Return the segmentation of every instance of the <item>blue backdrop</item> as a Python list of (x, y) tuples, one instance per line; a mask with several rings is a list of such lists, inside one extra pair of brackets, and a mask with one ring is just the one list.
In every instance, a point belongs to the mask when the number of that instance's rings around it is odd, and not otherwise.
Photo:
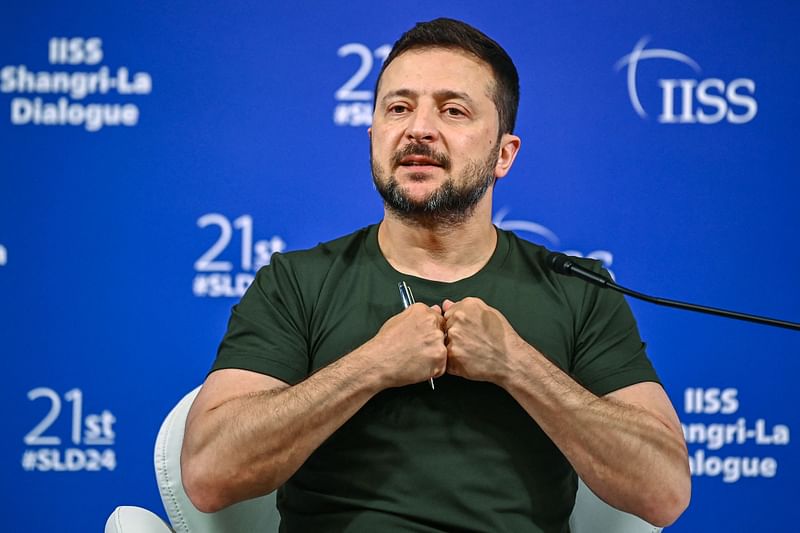
[[(181, 396), (204, 380), (236, 297), (273, 252), (309, 247), (380, 219), (382, 208), (369, 175), (367, 133), (374, 80), (388, 45), (415, 22), (445, 15), (471, 22), (504, 45), (520, 70), (522, 95), (518, 128), (523, 147), (511, 174), (496, 185), (496, 223), (551, 248), (602, 259), (622, 284), (660, 295), (796, 320), (800, 319), (798, 180), (799, 5), (794, 2), (638, 2), (594, 3), (377, 2), (358, 0), (342, 4), (149, 2), (9, 2), (0, 7), (0, 347), (7, 363), (0, 382), (6, 424), (1, 443), (7, 531), (98, 531), (116, 504), (142, 505), (163, 514), (152, 468), (152, 447), (161, 420)], [(652, 357), (684, 424), (694, 470), (693, 504), (670, 531), (785, 531), (793, 521), (794, 482), (800, 471), (792, 435), (800, 420), (793, 398), (800, 346), (799, 333), (631, 303)]]

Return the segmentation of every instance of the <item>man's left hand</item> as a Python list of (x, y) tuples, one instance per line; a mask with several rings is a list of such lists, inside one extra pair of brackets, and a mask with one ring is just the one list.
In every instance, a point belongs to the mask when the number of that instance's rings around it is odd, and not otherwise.
[(447, 354), (447, 373), (477, 381), (485, 381), (501, 384), (506, 376), (512, 374), (515, 363), (514, 356), (525, 348), (530, 348), (501, 313), (478, 298), (469, 297), (457, 302), (445, 300), (442, 306), (444, 311)]

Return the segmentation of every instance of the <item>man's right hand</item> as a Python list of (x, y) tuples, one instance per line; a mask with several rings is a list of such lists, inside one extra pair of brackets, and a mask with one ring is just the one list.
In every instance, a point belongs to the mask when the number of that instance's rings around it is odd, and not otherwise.
[(272, 377), (238, 369), (220, 369), (209, 375), (188, 416), (181, 458), (183, 484), (193, 504), (203, 512), (215, 512), (234, 503), (271, 492), (290, 478), (316, 448), (354, 414), (374, 395), (384, 389), (417, 383), (442, 375), (446, 369), (447, 351), (444, 342), (444, 320), (440, 306), (427, 307), (423, 304), (415, 304), (386, 321), (375, 336), (357, 349), (293, 386)]
[(386, 321), (375, 336), (363, 346), (386, 380), (388, 387), (397, 387), (422, 382), (434, 377), (439, 377), (445, 372), (447, 361), (447, 353), (444, 330), (445, 322), (441, 309), (438, 305), (430, 306), (420, 303), (416, 303)]

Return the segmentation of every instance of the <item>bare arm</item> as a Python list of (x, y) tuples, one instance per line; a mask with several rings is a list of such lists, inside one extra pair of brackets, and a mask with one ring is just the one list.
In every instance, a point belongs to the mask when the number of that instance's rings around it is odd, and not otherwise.
[(420, 382), (444, 372), (446, 359), (441, 309), (417, 304), (387, 321), (375, 337), (354, 351), (294, 386), (268, 376), (242, 370), (229, 369), (216, 371), (210, 375), (197, 397), (188, 415), (181, 457), (183, 483), (190, 500), (201, 511), (214, 512), (234, 503), (271, 492), (292, 476), (317, 447), (354, 414), (376, 393), (386, 388)]
[(677, 415), (661, 386), (655, 383), (641, 383), (624, 388), (600, 398), (582, 387), (521, 338), (501, 314), (478, 299), (470, 298), (455, 304), (445, 302), (448, 352), (448, 372), (467, 378), (493, 382), (507, 390), (549, 436), (571, 463), (579, 475), (596, 494), (611, 505), (641, 517), (656, 525), (665, 526), (675, 521), (688, 505), (691, 489), (687, 452)]
[(635, 384), (602, 397), (596, 396), (579, 385), (538, 352), (530, 352), (527, 365), (505, 381), (504, 386), (558, 446), (587, 485), (606, 502), (622, 510), (635, 514), (656, 525), (663, 527), (675, 521), (688, 505), (691, 489), (687, 452), (677, 416), (661, 386), (651, 382)]

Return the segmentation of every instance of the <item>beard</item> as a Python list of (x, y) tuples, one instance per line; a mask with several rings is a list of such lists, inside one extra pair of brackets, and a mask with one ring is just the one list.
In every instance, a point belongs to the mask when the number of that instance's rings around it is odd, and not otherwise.
[[(401, 186), (393, 174), (388, 176), (375, 159), (370, 145), (370, 154), (374, 186), (380, 194), (387, 209), (404, 221), (424, 226), (455, 226), (461, 224), (472, 215), (478, 203), (495, 182), (494, 171), (499, 155), (499, 142), (483, 161), (469, 160), (456, 180), (451, 176), (439, 187), (424, 198), (417, 200), (410, 198), (406, 189)], [(394, 154), (391, 160), (391, 168), (398, 168), (402, 159), (410, 155), (418, 155), (433, 159), (446, 173), (451, 167), (451, 160), (445, 155), (434, 151), (430, 146), (421, 144), (409, 144)], [(426, 177), (424, 173), (410, 174), (410, 180), (422, 180)]]

